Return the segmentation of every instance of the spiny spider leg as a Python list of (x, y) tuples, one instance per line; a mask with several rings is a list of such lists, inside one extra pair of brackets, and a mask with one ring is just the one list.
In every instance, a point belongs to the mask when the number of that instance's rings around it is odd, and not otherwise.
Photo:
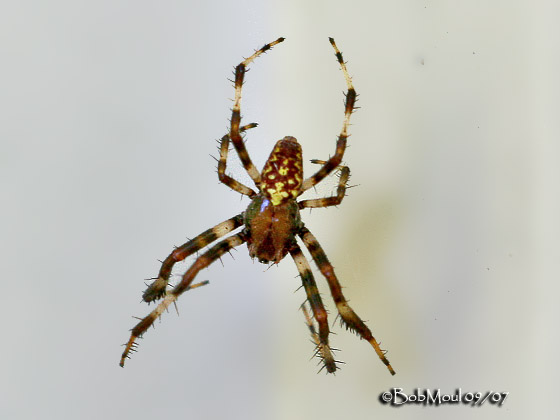
[(256, 58), (276, 45), (284, 40), (284, 38), (278, 38), (277, 40), (264, 46), (238, 65), (235, 70), (235, 94), (234, 105), (232, 111), (230, 134), (230, 138), (238, 154), (242, 164), (257, 187), (261, 184), (261, 175), (252, 162), (246, 149), (242, 138), (240, 134), (240, 124), (241, 118), (240, 111), (241, 93), (246, 67)]
[[(229, 149), (229, 140), (230, 142), (229, 134), (225, 134), (222, 138), (220, 142), (220, 157), (218, 165), (218, 176), (220, 181), (234, 190), (242, 194), (253, 198), (256, 194), (252, 189), (232, 178), (225, 173), (226, 169), (227, 160)], [(256, 127), (258, 123), (251, 123), (240, 128), (239, 132), (243, 132), (249, 129)]]
[(309, 330), (312, 337), (313, 342), (316, 344), (317, 350), (320, 346), (320, 340), (317, 332), (312, 318), (306, 306), (307, 302), (306, 300), (300, 307), (304, 315), (306, 324), (307, 325)]
[(207, 267), (226, 253), (247, 241), (247, 235), (242, 232), (225, 239), (213, 246), (207, 251), (196, 259), (196, 260), (184, 274), (180, 283), (176, 285), (174, 289), (166, 293), (164, 298), (153, 311), (140, 321), (131, 331), (131, 336), (121, 357), (120, 366), (124, 368), (125, 359), (129, 357), (129, 353), (137, 347), (135, 343), (137, 338), (142, 336), (146, 331), (162, 314), (167, 309), (171, 303), (175, 302), (180, 295), (191, 287), (191, 283), (200, 270)]
[[(304, 315), (306, 325), (307, 325), (311, 335), (313, 343), (315, 343), (316, 347), (315, 354), (314, 352), (313, 357), (319, 357), (323, 365), (318, 373), (326, 366), (324, 363), (325, 358), (321, 352), (322, 346), (312, 318), (306, 306), (307, 302), (304, 302), (300, 307)], [(334, 363), (345, 363), (340, 361), (334, 361)], [(332, 352), (333, 349), (328, 348)], [(333, 371), (329, 373), (334, 373)]]
[(341, 286), (334, 272), (334, 269), (322, 248), (316, 239), (307, 228), (303, 227), (298, 233), (311, 254), (318, 268), (327, 280), (331, 293), (339, 314), (346, 327), (354, 331), (363, 339), (369, 342), (372, 346), (381, 360), (387, 367), (390, 373), (394, 376), (395, 372), (378, 343), (373, 336), (370, 330), (349, 305), (342, 292)]
[(319, 327), (318, 341), (317, 346), (318, 354), (322, 360), (328, 372), (331, 373), (335, 372), (337, 368), (335, 362), (334, 357), (329, 346), (328, 337), (330, 333), (328, 323), (328, 316), (322, 301), (310, 267), (299, 246), (297, 244), (289, 251), (296, 264), (310, 305)]
[(172, 269), (175, 263), (179, 262), (225, 235), (239, 227), (243, 224), (243, 215), (240, 214), (217, 225), (205, 231), (193, 239), (178, 247), (163, 261), (158, 277), (146, 290), (143, 294), (143, 301), (150, 302), (159, 299), (166, 294), (166, 289)]
[(347, 92), (345, 100), (345, 115), (342, 129), (337, 141), (335, 154), (325, 163), (321, 169), (312, 176), (304, 181), (301, 190), (303, 192), (309, 189), (318, 183), (331, 173), (334, 169), (340, 165), (345, 151), (348, 135), (348, 128), (351, 115), (354, 109), (357, 95), (348, 72), (341, 53), (337, 47), (333, 38), (328, 38), (335, 51), (335, 54), (343, 72), (347, 86)]
[[(336, 168), (341, 170), (340, 175), (338, 186), (337, 189), (337, 194), (334, 196), (321, 198), (317, 199), (303, 200), (298, 203), (300, 209), (307, 208), (318, 208), (322, 207), (335, 206), (340, 204), (345, 196), (345, 194), (350, 173), (349, 167), (340, 165)], [(318, 164), (326, 164), (326, 162), (318, 159), (314, 159), (310, 162)]]

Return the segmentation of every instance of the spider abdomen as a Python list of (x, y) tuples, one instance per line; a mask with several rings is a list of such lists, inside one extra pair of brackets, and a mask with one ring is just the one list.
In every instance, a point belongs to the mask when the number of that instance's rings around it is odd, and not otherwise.
[(294, 136), (287, 136), (278, 141), (265, 164), (261, 174), (261, 182), (259, 187), (263, 195), (269, 199), (274, 206), (296, 199), (300, 195), (303, 178), (302, 153), (301, 147)]
[(278, 263), (285, 257), (292, 247), (295, 241), (295, 234), (301, 227), (301, 222), (299, 210), (297, 202), (293, 199), (288, 200), (282, 204), (277, 205), (273, 205), (270, 199), (261, 194), (254, 198), (244, 214), (244, 220), (248, 234), (249, 232), (247, 243), (251, 258), (256, 258), (263, 263)]

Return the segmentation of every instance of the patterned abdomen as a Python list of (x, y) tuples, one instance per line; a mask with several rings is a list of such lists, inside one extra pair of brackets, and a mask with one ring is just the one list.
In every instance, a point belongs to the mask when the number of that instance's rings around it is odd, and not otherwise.
[(295, 199), (299, 196), (302, 183), (303, 175), (302, 156), (301, 147), (295, 137), (287, 136), (277, 142), (273, 150), (262, 171), (260, 189), (263, 195), (268, 198), (274, 206), (284, 203), (288, 200)]

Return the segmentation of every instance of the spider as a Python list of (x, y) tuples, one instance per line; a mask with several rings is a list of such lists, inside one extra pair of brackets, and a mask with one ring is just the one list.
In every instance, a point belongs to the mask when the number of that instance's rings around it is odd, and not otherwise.
[[(283, 37), (265, 45), (235, 68), (235, 95), (229, 133), (223, 136), (220, 142), (220, 155), (218, 163), (219, 180), (232, 189), (250, 198), (251, 202), (245, 211), (215, 226), (175, 249), (163, 262), (158, 276), (143, 294), (143, 300), (149, 303), (164, 298), (157, 307), (133, 328), (120, 361), (121, 367), (136, 347), (136, 341), (184, 291), (207, 284), (207, 281), (191, 284), (200, 270), (207, 267), (235, 247), (247, 242), (250, 256), (265, 264), (277, 264), (289, 253), (297, 266), (307, 297), (302, 307), (311, 335), (317, 347), (315, 353), (321, 360), (328, 373), (334, 373), (338, 368), (329, 340), (330, 331), (326, 312), (309, 264), (296, 240), (298, 236), (308, 250), (321, 273), (326, 278), (342, 324), (370, 343), (391, 374), (395, 372), (369, 329), (349, 305), (343, 294), (333, 268), (319, 242), (305, 226), (300, 217), (300, 209), (335, 206), (341, 203), (344, 197), (350, 172), (348, 167), (341, 165), (347, 142), (350, 117), (354, 110), (357, 95), (342, 56), (333, 38), (329, 38), (346, 82), (345, 111), (342, 129), (337, 141), (335, 154), (326, 161), (316, 160), (310, 161), (322, 167), (308, 179), (303, 179), (302, 156), (301, 147), (295, 137), (287, 136), (278, 141), (260, 173), (253, 164), (246, 149), (241, 133), (255, 127), (255, 123), (241, 126), (240, 106), (243, 81), (248, 65), (261, 55), (283, 41)], [(197, 258), (174, 288), (167, 290), (168, 282), (174, 264), (215, 242), (220, 238), (243, 226), (241, 231), (218, 242)], [(296, 201), (301, 194), (313, 187), (334, 171), (341, 171), (336, 194), (328, 197)], [(227, 175), (226, 169), (230, 140), (233, 145), (243, 166), (256, 186), (257, 192)], [(310, 306), (313, 319), (306, 308), (306, 303)], [(313, 317), (318, 325), (318, 332), (314, 325)]]

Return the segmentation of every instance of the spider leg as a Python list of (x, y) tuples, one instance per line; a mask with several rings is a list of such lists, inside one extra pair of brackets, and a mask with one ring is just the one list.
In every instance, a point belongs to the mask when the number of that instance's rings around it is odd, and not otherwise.
[(346, 327), (354, 331), (362, 338), (370, 343), (383, 363), (385, 364), (392, 375), (396, 374), (385, 355), (385, 354), (373, 336), (370, 330), (349, 305), (342, 292), (341, 286), (334, 272), (334, 269), (317, 240), (305, 226), (298, 233), (311, 254), (316, 264), (321, 272), (327, 280), (331, 293), (339, 314)]
[(295, 262), (301, 277), (304, 288), (315, 319), (316, 319), (319, 326), (319, 333), (317, 334), (312, 323), (305, 311), (305, 307), (302, 305), (311, 332), (317, 347), (317, 354), (322, 360), (326, 368), (328, 373), (334, 373), (337, 369), (334, 357), (330, 348), (328, 341), (328, 337), (330, 333), (328, 323), (328, 316), (322, 301), (309, 264), (302, 252), (300, 247), (296, 244), (290, 251), (290, 253)]
[[(350, 173), (349, 167), (340, 165), (336, 168), (340, 170), (340, 176), (336, 195), (317, 199), (303, 200), (297, 203), (300, 209), (307, 208), (318, 208), (322, 207), (335, 206), (340, 204), (345, 196), (345, 194)], [(315, 159), (310, 161), (313, 163), (324, 164), (327, 162), (320, 160)]]
[(333, 38), (328, 38), (335, 51), (335, 55), (342, 69), (347, 85), (347, 91), (345, 101), (345, 114), (342, 129), (337, 141), (335, 154), (326, 161), (319, 171), (304, 181), (301, 190), (302, 193), (320, 182), (336, 168), (340, 165), (345, 151), (348, 136), (348, 127), (350, 123), (350, 118), (352, 113), (355, 108), (355, 104), (357, 95), (348, 72), (341, 53), (337, 47)]
[(246, 234), (242, 232), (225, 239), (213, 246), (207, 251), (196, 259), (196, 260), (186, 272), (183, 276), (181, 282), (176, 285), (174, 289), (166, 293), (165, 297), (154, 310), (139, 322), (131, 331), (131, 336), (121, 357), (120, 366), (124, 368), (125, 359), (129, 357), (130, 352), (135, 350), (136, 346), (136, 339), (142, 336), (146, 331), (162, 314), (167, 309), (171, 303), (174, 303), (181, 294), (190, 288), (193, 280), (200, 270), (207, 267), (231, 249), (244, 243), (247, 239)]
[(307, 325), (311, 335), (314, 343), (316, 344), (317, 348), (319, 348), (320, 344), (320, 340), (314, 324), (311, 315), (310, 315), (306, 305), (306, 300), (300, 307), (304, 315), (306, 324)]
[(278, 38), (277, 40), (264, 46), (238, 65), (235, 70), (235, 96), (231, 119), (230, 138), (235, 148), (244, 167), (255, 184), (259, 187), (261, 180), (261, 175), (252, 162), (246, 149), (242, 138), (240, 134), (240, 123), (241, 119), (240, 110), (241, 94), (244, 77), (247, 66), (256, 58), (276, 45), (284, 40), (284, 38)]
[(175, 263), (179, 262), (230, 232), (239, 227), (243, 224), (243, 215), (240, 214), (209, 229), (199, 235), (193, 239), (178, 247), (164, 260), (160, 269), (158, 277), (143, 293), (143, 301), (150, 302), (159, 299), (166, 294), (166, 289), (172, 269)]
[[(234, 190), (242, 194), (253, 198), (256, 194), (252, 189), (232, 178), (225, 173), (226, 169), (227, 160), (229, 149), (229, 143), (230, 139), (229, 134), (225, 134), (222, 138), (220, 142), (220, 157), (218, 165), (218, 176), (220, 181)], [(239, 131), (242, 132), (255, 127), (258, 125), (255, 123), (251, 123), (240, 128)]]
[[(323, 366), (318, 373), (324, 368), (326, 367), (325, 361), (325, 357), (321, 351), (322, 348), (324, 348), (321, 343), (320, 339), (315, 327), (312, 317), (309, 312), (306, 306), (307, 302), (304, 302), (300, 307), (304, 315), (306, 324), (307, 325), (311, 335), (313, 343), (316, 345), (316, 350), (312, 357), (319, 357)], [(329, 351), (332, 357), (332, 349), (329, 348)], [(334, 361), (335, 365), (337, 362), (342, 363), (344, 362)]]

